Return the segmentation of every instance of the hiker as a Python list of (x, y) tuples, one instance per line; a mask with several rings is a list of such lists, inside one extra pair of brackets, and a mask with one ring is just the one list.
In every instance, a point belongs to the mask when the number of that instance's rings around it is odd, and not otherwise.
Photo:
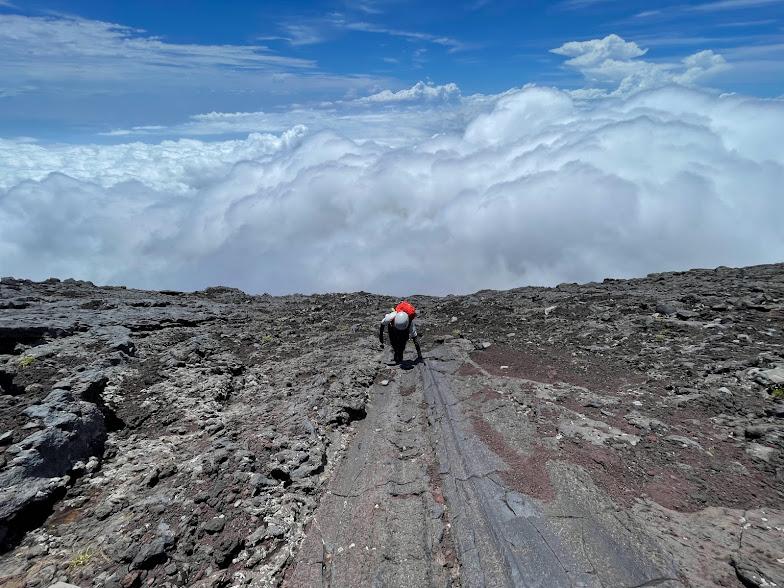
[(416, 361), (424, 362), (422, 355), (414, 320), (416, 316), (416, 310), (409, 302), (403, 301), (397, 305), (393, 311), (386, 315), (381, 322), (379, 336), (381, 346), (382, 350), (384, 346), (384, 328), (387, 327), (389, 337), (394, 353), (394, 361), (396, 365), (403, 361), (403, 354), (409, 337), (413, 340), (418, 356)]

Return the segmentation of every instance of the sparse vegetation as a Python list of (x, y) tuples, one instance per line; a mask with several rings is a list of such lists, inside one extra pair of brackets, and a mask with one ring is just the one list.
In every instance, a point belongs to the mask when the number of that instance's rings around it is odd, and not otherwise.
[(75, 554), (69, 563), (69, 567), (74, 568), (84, 567), (89, 564), (93, 557), (93, 553), (91, 549), (87, 547), (87, 549), (82, 550)]
[(774, 399), (780, 399), (784, 400), (784, 384), (776, 384), (770, 387), (769, 392)]
[(26, 355), (17, 360), (20, 367), (25, 368), (31, 366), (34, 362), (35, 364), (36, 359), (34, 356)]

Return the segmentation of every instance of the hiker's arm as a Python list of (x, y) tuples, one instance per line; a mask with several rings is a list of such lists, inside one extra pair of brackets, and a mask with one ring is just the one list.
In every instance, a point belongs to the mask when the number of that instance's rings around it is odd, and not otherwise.
[(380, 326), (379, 334), (379, 338), (380, 344), (383, 348), (384, 344), (384, 323), (382, 322)]

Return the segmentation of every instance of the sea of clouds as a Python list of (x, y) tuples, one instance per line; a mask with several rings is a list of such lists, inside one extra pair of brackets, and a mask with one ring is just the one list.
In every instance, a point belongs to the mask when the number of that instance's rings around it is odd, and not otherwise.
[[(461, 96), (456, 86), (421, 87), (345, 104), (322, 105), (303, 114), (307, 127), (294, 124), (278, 134), (252, 133), (240, 140), (179, 139), (154, 143), (136, 141), (117, 145), (46, 145), (20, 140), (0, 140), (0, 264), (3, 274), (42, 279), (53, 275), (150, 288), (196, 289), (215, 284), (232, 285), (256, 293), (370, 290), (397, 294), (470, 292), (480, 289), (643, 275), (650, 272), (722, 265), (742, 265), (784, 261), (784, 101), (758, 99), (684, 87), (667, 80), (659, 87), (621, 94), (594, 92), (591, 99), (549, 87), (527, 86), (495, 96)], [(199, 124), (253, 123), (253, 116), (212, 114), (194, 118), (180, 131), (198, 135)]]

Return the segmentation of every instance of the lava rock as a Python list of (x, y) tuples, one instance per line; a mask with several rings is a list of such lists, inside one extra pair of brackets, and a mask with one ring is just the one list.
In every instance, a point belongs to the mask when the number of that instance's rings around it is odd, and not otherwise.
[(142, 546), (131, 563), (130, 570), (147, 569), (151, 569), (165, 562), (167, 558), (165, 551), (166, 546), (164, 538), (157, 538), (151, 542)]
[(226, 523), (226, 519), (221, 517), (214, 517), (203, 524), (203, 530), (208, 533), (213, 534), (222, 532), (224, 528)]
[(243, 543), (237, 536), (228, 536), (222, 538), (218, 543), (214, 552), (214, 559), (219, 568), (225, 568), (229, 566), (234, 558), (242, 548)]

